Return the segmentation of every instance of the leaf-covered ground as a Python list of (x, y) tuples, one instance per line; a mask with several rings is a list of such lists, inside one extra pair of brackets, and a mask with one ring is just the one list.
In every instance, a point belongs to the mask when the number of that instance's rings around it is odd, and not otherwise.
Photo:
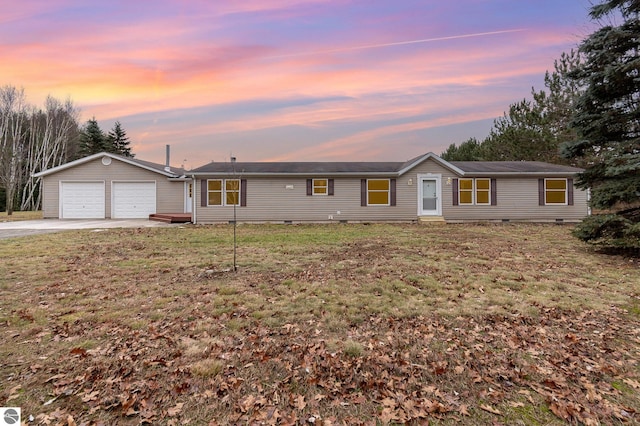
[(640, 424), (640, 271), (636, 260), (600, 255), (571, 239), (568, 226), (480, 226), (350, 225), (346, 226), (239, 226), (238, 271), (232, 272), (229, 227), (194, 227), (69, 233), (0, 241), (0, 333), (0, 406), (22, 406), (23, 419), (44, 425), (183, 424), (534, 424)]

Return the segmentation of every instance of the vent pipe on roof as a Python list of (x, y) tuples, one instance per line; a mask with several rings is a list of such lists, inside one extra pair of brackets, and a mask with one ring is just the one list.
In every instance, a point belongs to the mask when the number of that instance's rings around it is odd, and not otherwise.
[(166, 146), (166, 159), (164, 171), (170, 172), (171, 171), (170, 166), (170, 146), (168, 143)]

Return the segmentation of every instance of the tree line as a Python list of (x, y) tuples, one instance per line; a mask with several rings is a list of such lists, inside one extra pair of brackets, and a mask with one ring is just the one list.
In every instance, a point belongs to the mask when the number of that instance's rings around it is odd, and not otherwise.
[(602, 248), (640, 252), (640, 0), (607, 0), (590, 8), (590, 17), (602, 25), (579, 44), (578, 50), (563, 54), (554, 64), (554, 71), (545, 75), (545, 90), (532, 91), (532, 98), (512, 104), (502, 117), (496, 119), (488, 137), (482, 141), (471, 138), (458, 145), (452, 143), (441, 155), (447, 161), (503, 161), (534, 160), (573, 165), (585, 169), (578, 175), (577, 186), (591, 193), (590, 204), (595, 213), (583, 220), (573, 231), (577, 237)]
[(9, 216), (16, 210), (37, 210), (41, 208), (40, 179), (32, 178), (33, 174), (91, 154), (104, 151), (132, 157), (129, 138), (119, 122), (106, 134), (101, 130), (95, 118), (88, 120), (83, 126), (79, 122), (79, 111), (70, 99), (62, 101), (48, 95), (41, 109), (27, 103), (24, 89), (9, 85), (0, 87), (0, 211), (6, 211)]

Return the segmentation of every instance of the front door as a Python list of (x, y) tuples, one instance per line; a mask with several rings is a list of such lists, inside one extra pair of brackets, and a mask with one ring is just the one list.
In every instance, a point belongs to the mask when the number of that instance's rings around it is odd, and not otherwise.
[(441, 216), (441, 199), (440, 180), (440, 176), (434, 175), (423, 175), (418, 177), (419, 187), (419, 205), (418, 214), (421, 216)]

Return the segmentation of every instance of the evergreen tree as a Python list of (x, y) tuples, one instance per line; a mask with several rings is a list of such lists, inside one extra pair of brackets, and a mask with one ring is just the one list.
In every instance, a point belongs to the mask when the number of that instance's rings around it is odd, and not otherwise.
[(580, 53), (573, 51), (564, 54), (554, 64), (554, 71), (545, 73), (545, 89), (538, 91), (532, 90), (532, 100), (525, 99), (510, 105), (508, 111), (501, 117), (495, 120), (489, 136), (480, 143), (469, 140), (457, 147), (452, 145), (442, 154), (444, 159), (461, 160), (511, 161), (524, 160), (535, 160), (556, 163), (567, 163), (578, 164), (577, 160), (569, 161), (560, 155), (559, 147), (563, 142), (575, 139), (575, 132), (570, 126), (574, 103), (581, 92), (580, 84), (567, 75), (580, 64)]
[(494, 127), (486, 140), (482, 144), (482, 156), (487, 160), (519, 160), (542, 161), (554, 163), (567, 163), (567, 159), (561, 156), (559, 147), (564, 142), (575, 139), (575, 133), (571, 126), (573, 107), (582, 90), (580, 84), (569, 77), (569, 73), (580, 65), (580, 54), (572, 50), (569, 54), (563, 53), (560, 59), (554, 62), (554, 73), (545, 72), (545, 89), (537, 92), (532, 88), (532, 100), (523, 100), (510, 106), (509, 111), (494, 122)]
[(481, 145), (476, 138), (472, 137), (458, 146), (451, 144), (446, 151), (441, 154), (441, 158), (447, 161), (473, 161), (481, 159)]
[(580, 137), (563, 145), (563, 155), (570, 159), (586, 160), (589, 164), (576, 182), (580, 187), (591, 190), (591, 206), (597, 209), (607, 212), (586, 218), (574, 232), (580, 239), (608, 248), (640, 249), (640, 0), (609, 0), (592, 7), (589, 15), (595, 20), (611, 17), (623, 19), (619, 25), (605, 25), (586, 38), (579, 47), (585, 58), (585, 62), (570, 75), (579, 84), (584, 84), (586, 89), (576, 103), (573, 123)]
[(105, 151), (109, 152), (113, 151), (108, 146), (106, 137), (104, 133), (100, 128), (94, 116), (92, 119), (88, 120), (80, 134), (79, 141), (79, 155), (82, 157)]
[(134, 157), (134, 154), (132, 154), (130, 146), (130, 141), (126, 134), (125, 130), (122, 127), (120, 122), (116, 121), (114, 125), (113, 129), (111, 129), (107, 136), (107, 144), (109, 151), (114, 153), (128, 157)]

